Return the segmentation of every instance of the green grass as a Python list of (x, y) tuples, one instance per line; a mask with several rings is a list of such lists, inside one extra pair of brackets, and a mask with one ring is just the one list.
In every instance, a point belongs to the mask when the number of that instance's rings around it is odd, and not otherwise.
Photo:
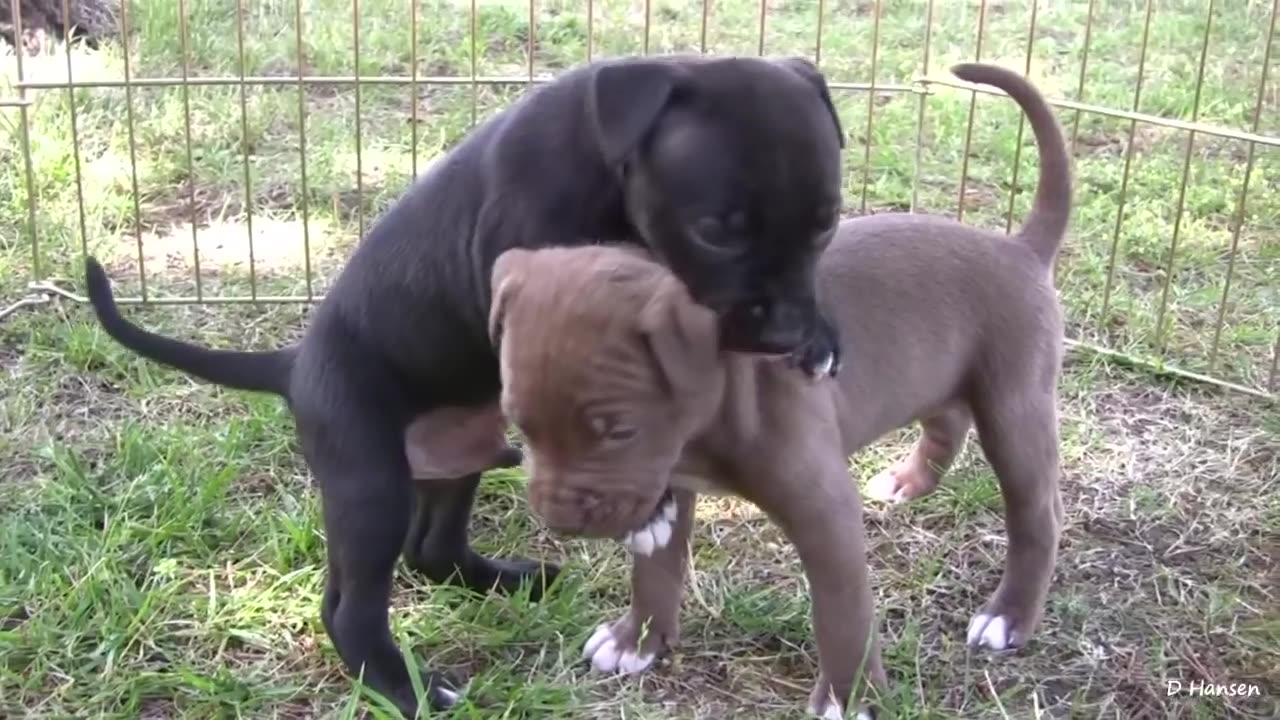
[[(324, 552), (315, 496), (294, 445), (288, 412), (275, 400), (212, 389), (138, 359), (107, 340), (81, 307), (56, 301), (0, 320), (0, 717), (348, 716), (361, 706), (317, 618)], [(1033, 645), (1015, 655), (966, 655), (961, 642), (968, 615), (995, 586), (1003, 551), (999, 498), (988, 468), (971, 451), (934, 496), (904, 508), (868, 508), (868, 538), (897, 717), (1063, 717), (1273, 717), (1280, 684), (1274, 572), (1280, 537), (1280, 416), (1274, 408), (1080, 356), (1061, 379), (1068, 528), (1044, 626)], [(107, 261), (122, 294), (141, 294), (140, 254), (149, 298), (194, 295), (193, 219), (203, 296), (305, 294), (304, 246), (310, 246), (316, 294), (367, 225), (433, 159), (524, 86), (420, 86), (416, 101), (409, 86), (361, 85), (358, 161), (354, 88), (338, 85), (248, 87), (218, 86), (77, 89), (33, 91), (28, 116), (36, 222), (29, 226), (22, 112), (0, 107), (0, 306), (20, 298), (29, 279), (53, 278), (78, 291), (83, 246)], [(601, 679), (584, 672), (577, 654), (591, 628), (625, 608), (625, 553), (608, 543), (561, 542), (545, 535), (526, 509), (520, 475), (490, 477), (475, 516), (476, 543), (486, 552), (563, 559), (568, 571), (545, 602), (471, 597), (402, 572), (392, 617), (397, 636), (421, 662), (472, 678), (472, 703), (455, 717), (797, 717), (816, 670), (805, 587), (792, 549), (758, 512), (730, 500), (704, 501), (679, 653), (647, 678)], [(1186, 133), (1139, 125), (1117, 234), (1129, 121), (1063, 111), (1058, 116), (1076, 141), (1077, 211), (1058, 277), (1073, 336), (1258, 387), (1268, 381), (1280, 318), (1280, 152), (1257, 148), (1215, 367), (1209, 363), (1248, 146), (1199, 134), (1192, 149), (1163, 338), (1156, 330), (1183, 174)], [(919, 96), (877, 95), (869, 121), (867, 93), (836, 92), (847, 136), (847, 206), (876, 211), (908, 208), (955, 213), (971, 97), (942, 87), (926, 100), (919, 167), (915, 166)], [(596, 2), (589, 36), (585, 2), (542, 2), (531, 34), (527, 6), (503, 0), (479, 6), (476, 74), (526, 77), (532, 34), (534, 74), (551, 73), (594, 54), (643, 51), (645, 2)], [(1031, 74), (1048, 95), (1118, 108), (1132, 107), (1143, 19), (1141, 2), (1097, 2), (1084, 95), (1077, 95), (1087, 3), (1040, 3)], [(965, 220), (1004, 228), (1017, 156), (1014, 223), (1025, 213), (1036, 156), (1007, 99), (978, 96), (968, 165)], [(1253, 123), (1269, 3), (1217, 2), (1199, 120), (1242, 130)], [(1172, 0), (1155, 4), (1140, 112), (1189, 120), (1204, 22), (1204, 3)], [(225, 347), (272, 347), (297, 336), (306, 310), (287, 305), (142, 308), (132, 314), (149, 327)], [(473, 64), (468, 3), (419, 3), (416, 58), (420, 75), (469, 77)], [(869, 2), (827, 0), (822, 33), (822, 64), (832, 81), (869, 81), (875, 23)], [(184, 67), (177, 2), (137, 0), (130, 5), (130, 74), (178, 78)], [(359, 30), (361, 75), (408, 75), (413, 62), (407, 2), (363, 0)], [(294, 77), (298, 67), (293, 2), (247, 3), (244, 74)], [(340, 0), (305, 2), (303, 69), (310, 75), (350, 75), (356, 70), (350, 4)], [(228, 3), (190, 0), (187, 71), (192, 77), (240, 74), (236, 21)], [(905, 84), (921, 72), (925, 2), (887, 2), (879, 27), (876, 82)], [(975, 55), (976, 2), (936, 2), (929, 73)], [(1012, 0), (988, 6), (981, 56), (1018, 68), (1025, 62), (1029, 2)], [(763, 41), (767, 54), (814, 54), (817, 2), (770, 2)], [(757, 2), (729, 0), (711, 6), (705, 39), (711, 52), (756, 53), (760, 40)], [(700, 49), (702, 5), (668, 0), (651, 3), (649, 52)], [(1164, 678), (1263, 683), (1273, 694), (1260, 700), (1166, 698)], [(76, 80), (123, 79), (123, 48), (72, 53)], [(854, 459), (854, 475), (866, 479), (905, 450), (912, 433), (898, 433)], [(26, 58), (27, 78), (65, 78), (66, 56)], [(1274, 79), (1265, 96), (1259, 133), (1280, 134)], [(1103, 306), (1113, 239), (1119, 239), (1110, 298)], [(299, 134), (305, 124), (307, 186), (302, 185)]]

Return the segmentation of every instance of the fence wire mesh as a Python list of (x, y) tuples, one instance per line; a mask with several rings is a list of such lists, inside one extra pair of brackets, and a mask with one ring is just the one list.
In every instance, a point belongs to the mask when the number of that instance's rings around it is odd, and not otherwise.
[[(503, 0), (236, 0), (135, 0), (119, 4), (117, 37), (104, 39), (103, 61), (86, 64), (70, 42), (42, 53), (13, 52), (0, 106), (14, 137), (2, 153), (9, 213), (35, 289), (77, 297), (56, 281), (78, 275), (78, 255), (107, 252), (130, 302), (161, 304), (312, 302), (322, 296), (322, 264), (315, 254), (317, 219), (354, 241), (380, 209), (450, 143), (524, 88), (545, 81), (565, 65), (607, 54), (683, 51), (808, 55), (826, 71), (849, 135), (846, 206), (859, 213), (893, 210), (948, 212), (967, 221), (1014, 229), (1023, 211), (1036, 164), (1021, 114), (979, 98), (1002, 93), (953, 79), (940, 60), (988, 60), (1018, 66), (1042, 87), (1060, 113), (1078, 169), (1077, 219), (1057, 269), (1074, 345), (1252, 393), (1275, 397), (1280, 356), (1280, 160), (1280, 101), (1269, 77), (1280, 1), (1071, 3), (1042, 0), (957, 2), (842, 0), (562, 0), (514, 5)], [(271, 262), (286, 241), (271, 233), (287, 217), (299, 260), (284, 273)], [(230, 262), (206, 243), (215, 218), (233, 216), (236, 230), (215, 240), (239, 257)], [(11, 28), (18, 49), (27, 30), (23, 2), (10, 2)], [(157, 243), (184, 258), (155, 269)], [(77, 0), (60, 1), (62, 25), (70, 28)], [(51, 127), (70, 150), (59, 156), (44, 133)], [(408, 140), (398, 145), (388, 128), (408, 121)], [(108, 159), (122, 165), (105, 184), (101, 177)], [(174, 250), (179, 235), (190, 250)]]

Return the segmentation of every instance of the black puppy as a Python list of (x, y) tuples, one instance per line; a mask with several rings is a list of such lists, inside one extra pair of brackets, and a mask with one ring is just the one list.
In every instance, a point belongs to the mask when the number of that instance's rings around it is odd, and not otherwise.
[[(812, 376), (836, 372), (835, 335), (816, 309), (813, 269), (840, 217), (842, 133), (824, 78), (804, 59), (673, 57), (602, 60), (567, 71), (485, 122), (427, 172), (373, 226), (315, 312), (304, 339), (296, 346), (262, 354), (211, 350), (144, 331), (119, 316), (102, 266), (87, 260), (88, 294), (103, 327), (115, 340), (147, 357), (223, 386), (281, 394), (290, 404), (302, 450), (322, 493), (329, 571), (322, 609), (323, 622), (347, 668), (410, 714), (417, 708), (406, 666), (391, 637), (387, 614), (396, 555), (435, 581), (509, 591), (530, 579), (536, 596), (558, 571), (553, 565), (481, 557), (468, 546), (467, 529), (479, 473), (447, 482), (411, 483), (403, 435), (414, 417), (440, 406), (476, 406), (496, 399), (500, 376), (487, 328), (492, 264), (505, 249), (615, 241), (643, 243), (674, 270), (699, 301), (718, 311), (727, 348), (786, 356)], [(446, 679), (433, 671), (426, 676), (432, 707), (448, 706), (458, 698)]]

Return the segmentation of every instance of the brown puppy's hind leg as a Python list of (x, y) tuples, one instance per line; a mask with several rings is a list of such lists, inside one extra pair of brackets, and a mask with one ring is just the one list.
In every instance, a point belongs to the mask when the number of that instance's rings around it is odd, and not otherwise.
[(867, 483), (865, 494), (870, 499), (884, 502), (903, 503), (932, 493), (963, 448), (968, 431), (972, 424), (972, 417), (966, 405), (958, 401), (945, 406), (938, 412), (920, 421), (922, 433), (911, 453), (892, 467), (882, 471)]
[(593, 670), (610, 673), (633, 673), (649, 669), (657, 658), (667, 653), (679, 639), (679, 616), (697, 496), (689, 491), (673, 490), (677, 514), (673, 524), (671, 538), (665, 546), (655, 549), (649, 556), (633, 554), (631, 579), (632, 601), (628, 612), (617, 621), (600, 625), (584, 645), (583, 656), (591, 661)]
[(1019, 392), (984, 393), (974, 409), (982, 448), (998, 479), (1004, 503), (1008, 545), (1004, 574), (993, 596), (970, 623), (967, 635), (967, 644), (1000, 650), (1025, 644), (1040, 621), (1054, 568), (1063, 518), (1059, 484), (1059, 439), (1055, 392), (1024, 388)]

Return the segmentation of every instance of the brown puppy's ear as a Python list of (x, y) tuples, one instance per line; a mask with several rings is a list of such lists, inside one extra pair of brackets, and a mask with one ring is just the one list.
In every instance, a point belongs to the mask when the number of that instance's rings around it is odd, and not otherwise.
[(791, 70), (814, 86), (818, 92), (832, 119), (841, 149), (846, 148), (845, 137), (839, 116), (834, 106), (829, 89), (824, 75), (813, 62), (803, 57), (796, 56), (779, 59), (775, 62)]
[(598, 146), (607, 165), (614, 167), (623, 161), (655, 123), (677, 85), (682, 71), (671, 63), (651, 61), (625, 61), (614, 64), (606, 64), (596, 70), (589, 87), (587, 113), (595, 134)]
[(718, 319), (712, 310), (695, 302), (684, 285), (676, 278), (667, 278), (642, 310), (640, 318), (640, 329), (662, 375), (673, 394), (693, 392), (704, 386), (709, 374), (716, 370), (719, 360), (719, 344)]
[(508, 305), (523, 283), (524, 269), (530, 260), (533, 252), (520, 248), (505, 250), (495, 261), (491, 275), (492, 298), (488, 323), (488, 333), (492, 346), (497, 347), (500, 343), (503, 323)]

